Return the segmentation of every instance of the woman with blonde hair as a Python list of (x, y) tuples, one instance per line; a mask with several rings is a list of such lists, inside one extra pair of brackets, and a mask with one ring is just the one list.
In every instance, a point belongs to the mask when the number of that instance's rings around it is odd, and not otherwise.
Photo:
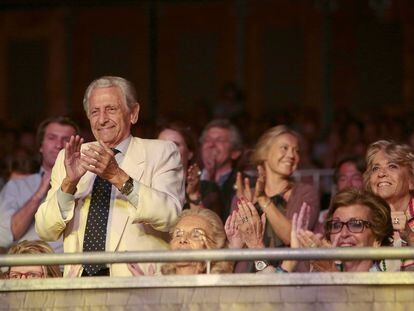
[[(294, 181), (292, 177), (298, 166), (300, 160), (299, 149), (299, 134), (284, 125), (280, 125), (268, 129), (260, 138), (252, 156), (252, 162), (258, 169), (259, 176), (254, 190), (251, 190), (248, 179), (242, 180), (241, 175), (238, 175), (237, 184), (237, 196), (239, 199), (244, 198), (256, 205), (257, 208), (260, 212), (265, 214), (267, 222), (264, 234), (264, 242), (266, 247), (284, 247), (290, 245), (292, 219), (294, 214), (299, 212), (301, 207), (304, 202), (310, 206), (308, 215), (309, 219), (309, 229), (312, 230), (316, 224), (319, 212), (319, 197), (317, 192), (312, 185), (302, 183)], [(226, 228), (235, 227), (235, 225), (230, 225), (230, 221), (234, 223), (236, 219), (235, 215), (231, 215), (226, 223)], [(228, 232), (230, 242), (234, 248), (234, 229), (233, 232)], [(250, 221), (246, 216), (241, 222), (246, 222)], [(239, 247), (245, 246), (240, 244)]]
[[(414, 204), (413, 200), (414, 182), (414, 150), (410, 146), (403, 144), (398, 144), (392, 141), (380, 140), (370, 145), (366, 155), (367, 169), (364, 174), (364, 182), (366, 189), (376, 194), (385, 200), (390, 205), (392, 222), (394, 228), (393, 245), (398, 247), (410, 245), (413, 245), (414, 225)], [(413, 270), (414, 266), (414, 261), (404, 261), (401, 268)]]
[[(41, 266), (13, 266), (9, 268), (8, 275), (9, 279), (18, 278), (18, 279), (25, 278), (40, 278), (57, 277), (61, 277), (62, 275), (58, 265), (43, 265)], [(53, 254), (54, 252), (52, 248), (45, 242), (41, 240), (36, 240), (32, 241), (24, 240), (11, 247), (8, 251), (8, 254)]]

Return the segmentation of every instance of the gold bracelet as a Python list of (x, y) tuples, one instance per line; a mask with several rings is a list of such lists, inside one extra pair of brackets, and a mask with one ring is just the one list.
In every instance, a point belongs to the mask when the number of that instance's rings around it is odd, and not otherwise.
[(269, 200), (262, 206), (262, 210), (266, 209), (272, 201), (269, 197)]

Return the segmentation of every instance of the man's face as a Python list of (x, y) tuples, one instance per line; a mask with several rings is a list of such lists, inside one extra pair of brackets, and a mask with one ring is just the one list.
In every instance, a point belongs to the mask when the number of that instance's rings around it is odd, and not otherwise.
[(68, 125), (64, 125), (57, 123), (52, 122), (46, 127), (42, 143), (39, 150), (42, 156), (42, 165), (44, 169), (49, 170), (53, 167), (58, 154), (60, 150), (64, 148), (65, 144), (69, 140), (72, 135), (76, 135), (76, 130), (72, 126)]
[(357, 168), (354, 162), (344, 162), (340, 167), (338, 171), (338, 176), (337, 185), (338, 191), (351, 187), (351, 188), (362, 189), (363, 187), (363, 179), (362, 174)]
[(111, 148), (116, 146), (130, 135), (131, 124), (133, 124), (138, 120), (139, 107), (138, 105), (130, 110), (124, 101), (121, 90), (117, 87), (107, 87), (103, 88), (97, 88), (92, 91), (89, 98), (88, 116), (93, 134), (97, 140), (101, 141)]
[(233, 152), (230, 139), (230, 130), (222, 128), (216, 127), (212, 127), (207, 131), (201, 146), (202, 160), (205, 166), (208, 167), (214, 166), (215, 168), (219, 168), (224, 167), (228, 164), (230, 166), (233, 159), (236, 159), (239, 154), (238, 150)]

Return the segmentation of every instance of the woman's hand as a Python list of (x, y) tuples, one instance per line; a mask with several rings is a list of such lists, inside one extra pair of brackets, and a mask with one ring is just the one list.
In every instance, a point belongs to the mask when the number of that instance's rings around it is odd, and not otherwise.
[[(303, 247), (299, 241), (298, 235), (305, 230), (307, 230), (309, 225), (310, 207), (305, 201), (301, 207), (299, 213), (294, 213), (292, 220), (291, 232), (290, 247), (293, 248), (298, 248)], [(284, 260), (281, 266), (285, 271), (291, 272), (295, 269), (297, 265), (297, 261), (293, 260)]]
[(243, 248), (244, 244), (241, 234), (239, 231), (238, 227), (237, 216), (237, 212), (233, 211), (229, 216), (226, 221), (225, 226), (225, 230), (229, 244), (229, 248), (234, 249)]
[(252, 202), (248, 201), (244, 198), (241, 198), (237, 203), (238, 209), (237, 213), (238, 221), (238, 227), (242, 238), (247, 247), (252, 248), (264, 248), (263, 238), (265, 226), (266, 218), (265, 214), (262, 214), (262, 217), (259, 216)]
[(250, 201), (255, 203), (252, 190), (251, 189), (249, 178), (245, 177), (243, 180), (242, 174), (241, 172), (237, 172), (236, 181), (236, 195), (238, 199), (245, 198)]
[(199, 190), (200, 178), (200, 169), (198, 165), (197, 164), (193, 164), (188, 168), (187, 172), (187, 176), (186, 179), (187, 183), (186, 190), (187, 195), (190, 200), (197, 201), (200, 197), (201, 195)]
[(127, 266), (130, 272), (135, 276), (142, 276), (147, 275), (151, 276), (155, 275), (156, 270), (155, 266), (156, 265), (152, 263), (148, 265), (148, 272), (146, 275), (144, 272), (140, 267), (138, 263), (128, 263)]
[(237, 190), (236, 195), (238, 199), (244, 198), (254, 204), (258, 201), (259, 197), (262, 200), (266, 201), (270, 200), (268, 199), (265, 193), (265, 172), (263, 167), (260, 164), (257, 168), (258, 172), (258, 177), (255, 186), (254, 191), (252, 191), (250, 183), (249, 178), (245, 177), (243, 180), (242, 175), (239, 171), (237, 174), (236, 182), (236, 186)]
[(291, 242), (290, 247), (293, 248), (298, 248), (303, 247), (299, 240), (298, 235), (307, 230), (309, 225), (310, 211), (310, 206), (305, 202), (303, 202), (303, 203), (299, 212), (300, 213), (294, 213), (292, 220), (291, 237)]
[[(336, 240), (332, 244), (321, 236), (320, 234), (315, 234), (312, 232), (307, 230), (303, 230), (305, 231), (298, 232), (298, 239), (302, 247), (311, 248), (320, 247), (325, 248), (336, 247)], [(335, 264), (335, 261), (331, 260), (327, 260), (323, 261), (319, 260), (314, 260), (309, 262), (311, 263), (312, 271), (325, 272), (336, 272), (338, 271)]]

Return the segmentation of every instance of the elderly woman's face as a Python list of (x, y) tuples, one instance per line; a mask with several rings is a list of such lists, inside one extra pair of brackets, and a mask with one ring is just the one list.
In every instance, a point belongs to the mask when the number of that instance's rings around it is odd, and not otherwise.
[(396, 163), (386, 155), (384, 151), (379, 151), (374, 157), (372, 162), (369, 182), (372, 192), (383, 198), (389, 203), (391, 203), (395, 200), (400, 199), (405, 196), (409, 196), (409, 192), (411, 185), (408, 168), (400, 165)]
[(189, 215), (182, 218), (177, 224), (173, 232), (172, 237), (170, 244), (172, 250), (187, 249), (202, 249), (206, 248), (206, 240), (211, 238), (211, 230), (207, 221), (202, 217), (195, 215)]
[(42, 266), (14, 266), (16, 267), (11, 267), (9, 271), (9, 278), (12, 279), (19, 279), (26, 278), (24, 279), (39, 278), (44, 278), (46, 277), (44, 269)]
[(357, 205), (353, 205), (340, 207), (336, 209), (332, 217), (332, 222), (329, 223), (328, 229), (330, 233), (330, 240), (332, 244), (338, 247), (366, 247), (379, 246), (380, 244), (376, 239), (370, 227), (371, 223), (371, 212), (369, 208), (365, 206), (356, 204)]
[(285, 177), (289, 177), (296, 169), (298, 165), (300, 159), (299, 154), (299, 142), (296, 136), (287, 133), (279, 135), (275, 138), (272, 145), (269, 150), (267, 158), (265, 161), (264, 165), (267, 173), (273, 173)]

